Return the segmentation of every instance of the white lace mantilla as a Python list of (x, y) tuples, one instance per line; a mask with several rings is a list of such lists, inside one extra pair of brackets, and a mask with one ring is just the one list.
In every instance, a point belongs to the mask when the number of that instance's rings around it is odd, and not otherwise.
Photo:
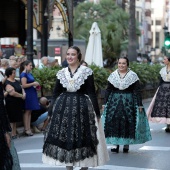
[(120, 78), (120, 76), (118, 72), (118, 70), (116, 70), (109, 76), (108, 80), (114, 87), (120, 89), (118, 90), (123, 90), (127, 88), (138, 80), (139, 80), (139, 79), (136, 73), (130, 70), (129, 71), (125, 76), (124, 78)]
[(167, 74), (166, 67), (164, 67), (160, 70), (160, 74), (162, 78), (165, 82), (170, 82), (170, 72), (168, 73)]
[(61, 69), (63, 70), (58, 71), (57, 76), (57, 77), (60, 81), (60, 82), (63, 86), (63, 87), (67, 89), (68, 92), (75, 92), (80, 89), (81, 84), (82, 85), (89, 75), (93, 75), (91, 74), (93, 73), (91, 69), (85, 66), (80, 66), (77, 71), (73, 76), (71, 79), (70, 73), (67, 66), (67, 68), (65, 68)]

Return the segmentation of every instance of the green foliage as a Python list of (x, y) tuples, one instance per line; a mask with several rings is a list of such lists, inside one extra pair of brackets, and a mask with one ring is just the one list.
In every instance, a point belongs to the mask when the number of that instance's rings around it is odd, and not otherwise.
[(41, 96), (44, 96), (44, 92), (47, 91), (53, 92), (51, 91), (53, 90), (56, 79), (56, 74), (58, 71), (59, 70), (62, 68), (58, 67), (53, 67), (51, 68), (45, 67), (41, 69), (35, 68), (33, 69), (32, 73), (36, 81), (40, 83), (41, 87)]
[(99, 4), (95, 4), (90, 2), (85, 3), (81, 3), (75, 8), (74, 15), (74, 27), (75, 37), (81, 39), (88, 41), (89, 36), (89, 32), (93, 23), (93, 22), (97, 22), (99, 27), (101, 31), (102, 39), (103, 54), (104, 58), (116, 58), (120, 53), (122, 48), (127, 50), (127, 43), (125, 44), (122, 43), (128, 40), (128, 24), (129, 16), (126, 12), (116, 5), (114, 1), (112, 0), (101, 0)]
[[(162, 67), (161, 65), (157, 64), (152, 65), (146, 64), (140, 64), (136, 62), (130, 62), (130, 66), (131, 70), (135, 72), (138, 75), (142, 85), (144, 86), (149, 83), (150, 84), (154, 87), (156, 87), (159, 81), (159, 72)], [(48, 91), (52, 92), (52, 91), (54, 88), (56, 77), (57, 72), (61, 69), (61, 67), (47, 68), (44, 67), (43, 69), (39, 69), (35, 68), (32, 73), (36, 81), (38, 81), (42, 87), (41, 96), (44, 96), (44, 91)], [(97, 65), (90, 65), (89, 67), (93, 70), (94, 78), (95, 88), (97, 92), (102, 89), (105, 89), (107, 85), (107, 80), (111, 72), (113, 72), (117, 67), (114, 68), (109, 70), (109, 69), (104, 68), (96, 66)]]
[(160, 64), (148, 65), (150, 64), (140, 64), (135, 62), (131, 62), (130, 64), (130, 68), (138, 75), (140, 80), (143, 85), (146, 85), (148, 83), (153, 85), (153, 86), (158, 84), (159, 80), (159, 76), (160, 76), (159, 72), (162, 67)]
[(96, 66), (97, 65), (90, 65), (89, 67), (93, 70), (94, 78), (95, 87), (96, 91), (99, 91), (101, 89), (105, 89), (107, 84), (107, 79), (109, 75), (110, 74), (108, 70), (104, 68)]

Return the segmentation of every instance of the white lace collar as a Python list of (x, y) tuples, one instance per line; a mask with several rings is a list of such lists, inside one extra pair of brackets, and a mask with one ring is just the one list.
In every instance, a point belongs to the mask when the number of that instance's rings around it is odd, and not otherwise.
[(124, 78), (120, 78), (120, 76), (118, 72), (118, 70), (116, 70), (109, 76), (108, 80), (114, 87), (120, 89), (118, 90), (123, 90), (127, 88), (138, 80), (139, 80), (139, 79), (136, 73), (130, 70), (128, 71)]
[(78, 69), (77, 71), (71, 79), (70, 73), (68, 69), (68, 67), (61, 69), (63, 70), (58, 71), (57, 76), (57, 77), (60, 81), (60, 82), (63, 86), (63, 87), (67, 89), (68, 92), (75, 92), (80, 89), (81, 84), (82, 85), (89, 75), (93, 75), (91, 74), (93, 73), (91, 69), (85, 66), (83, 66), (81, 65)]
[(170, 73), (167, 73), (166, 68), (167, 67), (163, 67), (160, 71), (160, 74), (162, 78), (165, 82), (170, 82)]

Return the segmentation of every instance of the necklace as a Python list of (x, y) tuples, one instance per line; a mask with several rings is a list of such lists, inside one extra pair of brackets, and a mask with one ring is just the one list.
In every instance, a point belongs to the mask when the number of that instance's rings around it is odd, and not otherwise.
[(72, 72), (69, 66), (68, 69), (70, 73), (70, 77), (72, 78), (77, 71), (80, 66), (80, 64), (72, 74)]
[(120, 79), (122, 79), (126, 76), (129, 71), (128, 69), (125, 73), (120, 73), (118, 70), (118, 72)]

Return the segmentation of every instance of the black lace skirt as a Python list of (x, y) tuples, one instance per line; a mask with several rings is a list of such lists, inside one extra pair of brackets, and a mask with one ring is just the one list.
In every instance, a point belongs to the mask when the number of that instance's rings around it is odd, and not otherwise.
[(12, 157), (10, 153), (10, 151), (7, 145), (5, 138), (4, 139), (4, 134), (2, 133), (1, 132), (2, 129), (0, 127), (0, 170), (12, 170)]
[(96, 134), (97, 128), (95, 124), (95, 113), (91, 102), (88, 96), (74, 92), (64, 92), (57, 98), (53, 108), (53, 112), (46, 139), (43, 148), (43, 154), (61, 162), (68, 163), (77, 162), (84, 159), (92, 157), (97, 154), (96, 150), (98, 143), (97, 135)]
[(154, 118), (158, 118), (162, 119), (167, 118), (165, 119), (170, 119), (170, 82), (165, 82), (164, 84), (163, 82), (161, 86), (160, 86), (158, 91), (156, 97), (152, 112), (151, 113), (151, 117)]

